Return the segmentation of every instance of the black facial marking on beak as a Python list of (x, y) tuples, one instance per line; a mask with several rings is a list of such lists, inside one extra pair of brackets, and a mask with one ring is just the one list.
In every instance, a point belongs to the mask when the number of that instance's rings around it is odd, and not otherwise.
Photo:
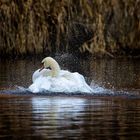
[(44, 68), (44, 63), (42, 63), (42, 67), (40, 68), (39, 72), (43, 70)]
[(45, 68), (51, 70), (51, 67), (50, 67)]

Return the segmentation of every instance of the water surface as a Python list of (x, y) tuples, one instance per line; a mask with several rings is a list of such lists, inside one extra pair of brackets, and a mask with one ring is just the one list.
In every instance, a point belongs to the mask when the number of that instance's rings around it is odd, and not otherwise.
[(40, 60), (31, 59), (29, 60), (1, 60), (0, 63), (0, 130), (0, 139), (71, 139), (87, 139), (91, 140), (98, 139), (125, 139), (130, 140), (135, 139), (135, 140), (139, 139), (140, 135), (140, 65), (140, 61), (136, 60), (116, 59), (112, 60), (108, 59), (100, 60), (83, 60), (73, 59), (68, 62), (63, 62), (58, 60), (62, 68), (72, 71), (77, 71), (85, 76), (86, 81), (95, 89), (93, 96), (84, 94), (82, 95), (77, 94), (73, 95), (69, 95), (65, 93), (52, 96), (41, 95), (27, 94), (25, 89), (32, 83), (31, 78), (32, 73), (41, 66)]
[(48, 139), (101, 139), (126, 139), (130, 140), (134, 139), (138, 139), (140, 135), (140, 104), (139, 100), (135, 99), (113, 98), (99, 98), (65, 97), (31, 97), (20, 96), (16, 97), (1, 97), (0, 108), (1, 106), (0, 115), (0, 139), (6, 138), (13, 139)]

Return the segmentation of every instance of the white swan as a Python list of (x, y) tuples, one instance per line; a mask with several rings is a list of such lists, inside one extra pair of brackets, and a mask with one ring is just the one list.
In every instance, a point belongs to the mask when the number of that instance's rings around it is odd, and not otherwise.
[[(94, 91), (89, 87), (85, 81), (84, 77), (80, 74), (77, 72), (72, 73), (66, 70), (61, 70), (59, 65), (54, 59), (50, 57), (47, 57), (42, 60), (43, 65), (41, 69), (36, 70), (33, 74), (32, 78), (33, 84), (29, 86), (29, 90), (34, 93), (43, 91), (60, 92), (83, 92), (90, 93)], [(51, 69), (46, 69), (49, 68)]]

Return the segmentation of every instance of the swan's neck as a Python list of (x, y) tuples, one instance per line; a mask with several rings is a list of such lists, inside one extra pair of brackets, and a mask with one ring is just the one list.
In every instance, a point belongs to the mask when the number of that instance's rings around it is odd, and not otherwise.
[(51, 71), (51, 76), (53, 77), (57, 77), (59, 75), (60, 69), (60, 65), (59, 67), (58, 63), (52, 63), (51, 67), (50, 65)]

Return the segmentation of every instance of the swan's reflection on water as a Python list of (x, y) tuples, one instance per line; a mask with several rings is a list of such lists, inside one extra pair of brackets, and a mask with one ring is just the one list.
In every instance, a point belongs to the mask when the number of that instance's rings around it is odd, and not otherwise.
[[(89, 101), (86, 100), (86, 98), (76, 98), (72, 97), (68, 98), (63, 97), (57, 97), (45, 98), (39, 97), (41, 98), (32, 98), (33, 117), (34, 120), (33, 123), (34, 128), (37, 135), (40, 135), (44, 137), (53, 137), (62, 138), (66, 136), (74, 137), (74, 134), (79, 135), (84, 131), (81, 126), (85, 123), (84, 120), (86, 119), (85, 112), (89, 113), (88, 110), (89, 105)], [(96, 106), (100, 106), (103, 104), (103, 101), (94, 99), (92, 104), (95, 105), (94, 111), (100, 109)]]
[[(118, 98), (114, 99), (102, 98), (91, 98), (87, 97), (83, 98), (73, 97), (53, 97), (45, 98), (39, 97), (41, 98), (32, 98), (32, 111), (33, 115), (32, 128), (34, 132), (34, 135), (39, 137), (43, 139), (81, 139), (90, 139), (88, 140), (95, 139), (118, 139), (129, 138), (136, 139), (139, 133), (139, 120), (140, 116), (139, 109), (139, 102), (136, 98), (136, 100)], [(132, 121), (129, 120), (135, 120), (134, 122)]]
[(84, 139), (88, 140), (95, 139), (137, 139), (140, 133), (140, 104), (139, 99), (133, 99), (117, 97), (88, 97), (60, 96), (21, 96), (3, 95), (0, 99), (1, 99), (0, 104), (0, 139), (37, 139), (41, 140), (48, 139)]

